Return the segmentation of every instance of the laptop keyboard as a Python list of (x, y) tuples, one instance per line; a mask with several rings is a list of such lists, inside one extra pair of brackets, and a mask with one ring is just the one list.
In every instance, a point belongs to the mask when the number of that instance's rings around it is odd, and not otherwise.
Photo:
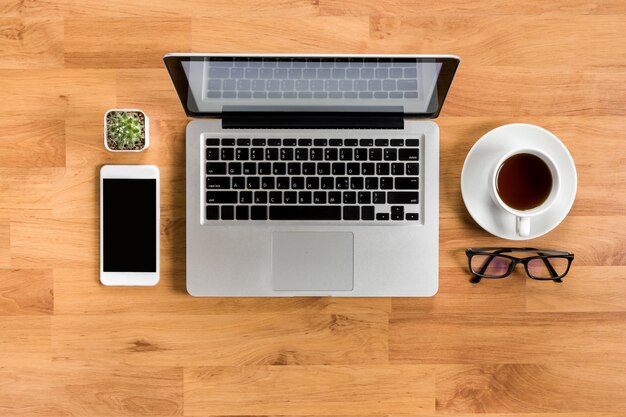
[(292, 220), (305, 221), (357, 221), (378, 222), (401, 221), (414, 222), (419, 220), (420, 138), (383, 138), (371, 139), (222, 137), (206, 139), (205, 162), (205, 220), (242, 221)]
[(402, 62), (367, 62), (345, 58), (326, 59), (323, 61), (298, 58), (264, 59), (243, 58), (234, 62), (208, 61), (207, 99), (228, 98), (308, 99), (414, 99), (418, 98), (417, 69), (416, 63)]

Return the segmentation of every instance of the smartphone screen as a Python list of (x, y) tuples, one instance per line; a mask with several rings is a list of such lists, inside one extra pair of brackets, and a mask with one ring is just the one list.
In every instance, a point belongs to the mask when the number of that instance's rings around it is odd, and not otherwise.
[(103, 272), (157, 272), (157, 233), (156, 229), (157, 215), (157, 184), (156, 179), (133, 179), (103, 178)]

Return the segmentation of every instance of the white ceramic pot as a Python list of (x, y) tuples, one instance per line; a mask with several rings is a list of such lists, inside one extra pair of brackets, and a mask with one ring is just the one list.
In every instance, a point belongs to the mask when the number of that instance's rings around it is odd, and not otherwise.
[[(150, 136), (149, 133), (149, 119), (147, 115), (142, 111), (138, 109), (109, 109), (104, 115), (104, 145), (107, 150), (111, 152), (141, 152), (147, 149), (149, 146), (150, 141), (149, 140)], [(107, 136), (107, 115), (112, 112), (134, 112), (143, 114), (145, 123), (144, 132), (145, 130), (145, 143), (143, 148), (136, 150), (127, 150), (111, 149), (108, 145)]]

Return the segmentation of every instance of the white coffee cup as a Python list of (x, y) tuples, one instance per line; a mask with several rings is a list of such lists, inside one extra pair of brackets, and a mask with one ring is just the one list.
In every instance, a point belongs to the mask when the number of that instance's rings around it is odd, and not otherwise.
[[(530, 235), (530, 224), (531, 218), (545, 213), (557, 199), (559, 192), (561, 183), (559, 170), (553, 159), (548, 155), (537, 149), (520, 148), (507, 153), (497, 160), (491, 171), (489, 188), (492, 198), (496, 204), (506, 211), (516, 216), (516, 233), (521, 237), (526, 237)], [(546, 164), (550, 171), (552, 178), (552, 187), (548, 196), (543, 203), (536, 207), (526, 210), (518, 210), (507, 205), (499, 196), (497, 186), (497, 181), (500, 168), (506, 160), (517, 154), (530, 154), (538, 157)]]

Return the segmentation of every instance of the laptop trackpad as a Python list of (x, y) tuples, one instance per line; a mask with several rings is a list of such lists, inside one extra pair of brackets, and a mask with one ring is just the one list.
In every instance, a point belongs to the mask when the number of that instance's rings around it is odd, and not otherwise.
[(272, 239), (272, 282), (274, 290), (283, 291), (349, 291), (353, 289), (353, 264), (354, 240), (353, 233), (347, 232), (274, 232)]

